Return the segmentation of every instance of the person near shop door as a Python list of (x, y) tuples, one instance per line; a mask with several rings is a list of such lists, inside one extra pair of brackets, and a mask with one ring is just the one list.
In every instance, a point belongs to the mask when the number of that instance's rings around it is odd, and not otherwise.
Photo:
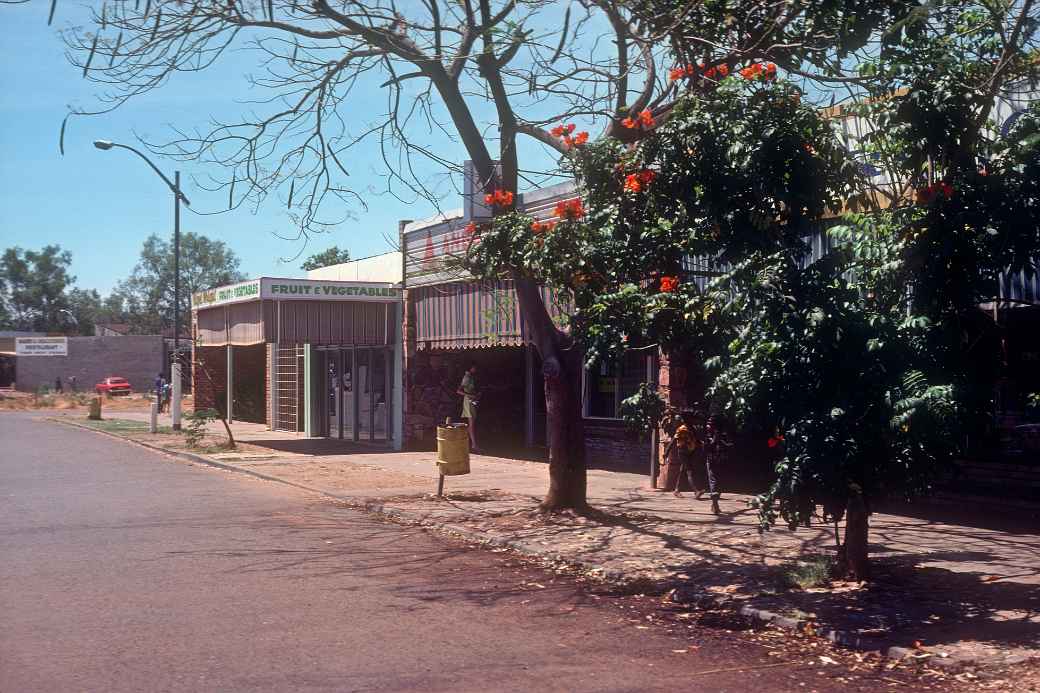
[(712, 514), (720, 515), (719, 499), (721, 498), (717, 478), (717, 474), (724, 466), (727, 449), (731, 444), (724, 432), (720, 430), (720, 422), (714, 414), (707, 418), (702, 451), (710, 496)]
[(467, 420), (470, 443), (472, 452), (479, 452), (476, 433), (476, 415), (479, 396), (476, 381), (477, 366), (471, 363), (463, 377), (457, 392), (463, 398), (461, 417)]
[(675, 466), (678, 470), (672, 491), (676, 497), (681, 497), (680, 489), (684, 478), (688, 481), (691, 489), (699, 496), (700, 492), (693, 476), (693, 455), (698, 446), (698, 442), (687, 425), (680, 425), (666, 447), (664, 455), (667, 464)]

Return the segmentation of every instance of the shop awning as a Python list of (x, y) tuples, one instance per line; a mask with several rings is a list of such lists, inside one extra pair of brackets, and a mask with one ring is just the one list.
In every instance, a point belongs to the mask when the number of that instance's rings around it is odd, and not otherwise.
[[(451, 349), (481, 348), (524, 345), (526, 335), (515, 292), (511, 281), (489, 282), (457, 282), (409, 289), (409, 301), (414, 308), (414, 328), (418, 348)], [(548, 288), (543, 287), (541, 291), (551, 318), (561, 325), (567, 310)]]

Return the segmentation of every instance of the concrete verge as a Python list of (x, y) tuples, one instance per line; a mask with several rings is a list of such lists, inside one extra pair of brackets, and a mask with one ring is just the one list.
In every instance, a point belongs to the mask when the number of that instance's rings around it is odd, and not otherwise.
[[(333, 499), (353, 508), (371, 513), (401, 524), (420, 527), (477, 545), (511, 550), (528, 558), (577, 570), (602, 583), (624, 586), (633, 582), (632, 576), (598, 563), (555, 552), (535, 543), (491, 535), (484, 531), (431, 517), (427, 514), (387, 506), (381, 499), (342, 494), (292, 481), (193, 453), (173, 450), (65, 419), (50, 417), (49, 421), (87, 430), (140, 446), (171, 457), (294, 487)], [(819, 636), (845, 648), (874, 652), (895, 660), (916, 660), (944, 670), (955, 670), (992, 663), (972, 658), (956, 656), (943, 657), (923, 651), (896, 646), (883, 646), (853, 632), (838, 630), (818, 630), (811, 621), (781, 615), (705, 591), (690, 591), (687, 585), (677, 585), (669, 594), (673, 602), (694, 608), (728, 610), (751, 620), (789, 630)]]

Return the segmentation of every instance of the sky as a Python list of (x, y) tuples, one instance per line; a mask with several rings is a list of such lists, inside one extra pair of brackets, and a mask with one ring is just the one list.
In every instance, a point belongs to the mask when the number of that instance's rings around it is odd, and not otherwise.
[[(243, 75), (256, 70), (255, 57), (244, 51), (228, 54), (216, 69), (172, 80), (161, 89), (138, 98), (109, 115), (71, 119), (65, 134), (65, 156), (59, 153), (59, 128), (69, 105), (88, 109), (98, 88), (66, 60), (58, 30), (85, 17), (84, 2), (60, 0), (53, 25), (46, 25), (50, 1), (33, 0), (25, 5), (0, 5), (0, 151), (0, 249), (15, 246), (33, 250), (54, 243), (71, 252), (76, 286), (106, 293), (131, 273), (145, 238), (152, 233), (170, 237), (173, 227), (173, 194), (145, 163), (126, 150), (98, 151), (91, 142), (101, 138), (141, 147), (135, 136), (162, 137), (172, 123), (182, 127), (205, 124), (210, 116), (231, 118), (243, 112), (245, 99), (254, 98)], [(181, 229), (224, 241), (241, 258), (241, 270), (248, 276), (303, 276), (299, 266), (306, 256), (336, 244), (358, 258), (391, 250), (400, 219), (422, 219), (437, 212), (427, 201), (410, 204), (373, 191), (384, 188), (382, 163), (375, 146), (366, 146), (352, 151), (350, 186), (365, 191), (368, 210), (354, 208), (355, 218), (308, 242), (284, 239), (298, 235), (282, 202), (270, 198), (260, 210), (244, 209), (208, 216), (182, 209)], [(198, 163), (152, 158), (171, 179), (175, 167), (181, 170), (183, 188), (194, 210), (205, 212), (225, 209), (227, 193), (210, 193), (196, 186), (192, 176), (204, 181), (207, 171)], [(461, 207), (461, 201), (448, 189), (443, 207)], [(364, 108), (385, 101), (375, 92)]]

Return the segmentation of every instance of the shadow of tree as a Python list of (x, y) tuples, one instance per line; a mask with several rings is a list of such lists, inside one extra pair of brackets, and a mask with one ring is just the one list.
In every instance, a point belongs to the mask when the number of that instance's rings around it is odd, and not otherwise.
[[(646, 574), (638, 589), (659, 592), (678, 587), (686, 595), (711, 594), (774, 612), (814, 621), (819, 629), (836, 629), (857, 635), (879, 647), (894, 645), (911, 647), (917, 642), (941, 648), (966, 641), (1040, 651), (1040, 566), (1031, 544), (1015, 533), (1001, 534), (973, 527), (886, 516), (873, 534), (881, 543), (873, 543), (875, 579), (863, 585), (839, 584), (832, 589), (789, 589), (782, 576), (786, 563), (810, 553), (834, 555), (833, 531), (824, 525), (798, 530), (800, 552), (763, 543), (747, 545), (733, 544), (734, 537), (749, 534), (749, 524), (734, 525), (735, 518), (753, 510), (745, 509), (718, 517), (692, 512), (684, 519), (628, 510), (640, 507), (641, 498), (635, 497), (581, 517), (563, 515), (546, 518), (536, 527), (530, 527), (533, 512), (517, 519), (511, 536), (529, 540), (534, 537), (549, 546), (571, 546), (578, 535), (582, 542), (573, 555), (591, 562), (611, 563), (631, 574)], [(640, 555), (641, 547), (648, 547), (652, 555)]]

